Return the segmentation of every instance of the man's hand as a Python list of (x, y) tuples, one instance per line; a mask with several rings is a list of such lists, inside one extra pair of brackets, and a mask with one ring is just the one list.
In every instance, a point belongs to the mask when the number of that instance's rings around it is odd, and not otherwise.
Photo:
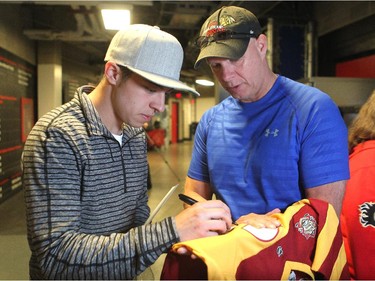
[(250, 225), (256, 228), (276, 228), (280, 226), (281, 224), (277, 218), (270, 216), (273, 214), (282, 212), (277, 208), (263, 215), (259, 214), (251, 213), (247, 215), (242, 216), (235, 222), (239, 224), (243, 223)]
[(176, 225), (181, 241), (183, 241), (222, 234), (226, 232), (232, 225), (230, 210), (226, 204), (219, 200), (208, 200), (210, 201), (199, 202), (185, 209), (176, 216)]

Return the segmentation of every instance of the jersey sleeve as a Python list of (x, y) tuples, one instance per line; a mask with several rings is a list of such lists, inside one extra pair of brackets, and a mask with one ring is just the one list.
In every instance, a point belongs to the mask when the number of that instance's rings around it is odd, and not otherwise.
[[(288, 207), (284, 213), (273, 214), (282, 223), (278, 229), (257, 229), (241, 223), (226, 234), (180, 242), (174, 245), (166, 257), (160, 280), (190, 280), (194, 279), (223, 280), (349, 280), (349, 275), (339, 222), (333, 207), (326, 202), (316, 199), (303, 199)], [(197, 256), (195, 260), (176, 254), (177, 249), (184, 246)]]

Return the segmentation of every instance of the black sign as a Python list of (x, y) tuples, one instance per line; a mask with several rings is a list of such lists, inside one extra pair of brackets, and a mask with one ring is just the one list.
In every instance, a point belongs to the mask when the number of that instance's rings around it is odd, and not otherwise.
[(36, 80), (36, 67), (4, 49), (0, 48), (0, 202), (4, 201), (8, 197), (21, 187), (21, 166), (20, 161), (24, 143), (29, 132), (34, 124), (35, 120)]

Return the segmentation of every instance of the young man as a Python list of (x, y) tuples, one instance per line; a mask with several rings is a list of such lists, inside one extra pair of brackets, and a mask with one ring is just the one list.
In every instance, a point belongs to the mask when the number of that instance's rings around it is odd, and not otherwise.
[(72, 101), (48, 113), (39, 120), (30, 133), (24, 148), (23, 161), (23, 181), (25, 193), (29, 245), (32, 253), (30, 264), (30, 279), (131, 279), (143, 271), (176, 242), (223, 233), (231, 226), (230, 210), (221, 201), (201, 202), (175, 216), (153, 224), (143, 225), (149, 215), (147, 191), (147, 169), (146, 140), (142, 125), (150, 120), (155, 113), (164, 110), (165, 94), (173, 89), (198, 93), (178, 80), (183, 58), (182, 47), (175, 37), (155, 27), (144, 25), (132, 25), (114, 35), (105, 57), (104, 75), (97, 87), (85, 86), (78, 89)]
[(200, 53), (196, 63), (196, 67), (205, 60), (224, 89), (228, 91), (230, 96), (204, 114), (197, 128), (192, 158), (185, 186), (185, 193), (200, 201), (211, 199), (213, 194), (229, 206), (234, 219), (238, 222), (250, 224), (256, 227), (279, 227), (279, 222), (273, 217), (262, 215), (281, 211), (291, 204), (303, 198), (316, 198), (331, 203), (339, 215), (345, 187), (345, 180), (349, 178), (347, 144), (347, 131), (338, 109), (329, 96), (315, 88), (304, 85), (272, 72), (267, 63), (267, 40), (256, 17), (246, 9), (231, 6), (223, 7), (212, 14), (203, 25), (197, 43), (200, 48)]

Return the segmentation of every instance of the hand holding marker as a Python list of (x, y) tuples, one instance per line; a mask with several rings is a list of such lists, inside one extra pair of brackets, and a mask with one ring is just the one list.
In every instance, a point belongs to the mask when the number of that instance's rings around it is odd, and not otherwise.
[[(183, 194), (179, 194), (179, 199), (185, 203), (189, 205), (192, 205), (198, 202), (198, 201), (188, 196)], [(233, 218), (232, 220), (232, 224), (235, 225), (239, 225), (235, 222), (234, 222)]]

